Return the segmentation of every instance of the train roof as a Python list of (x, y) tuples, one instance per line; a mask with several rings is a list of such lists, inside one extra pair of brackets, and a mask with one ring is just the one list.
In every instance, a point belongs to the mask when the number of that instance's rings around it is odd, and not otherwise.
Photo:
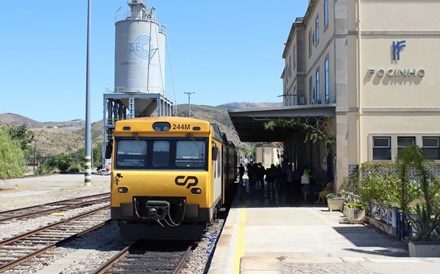
[(205, 133), (209, 133), (212, 129), (214, 132), (214, 138), (227, 143), (227, 139), (221, 131), (218, 125), (205, 120), (187, 117), (167, 116), (161, 116), (157, 117), (140, 117), (117, 121), (115, 125), (115, 133), (130, 132), (135, 132), (140, 133), (145, 132), (164, 132), (164, 131), (176, 133), (188, 133), (192, 132)]

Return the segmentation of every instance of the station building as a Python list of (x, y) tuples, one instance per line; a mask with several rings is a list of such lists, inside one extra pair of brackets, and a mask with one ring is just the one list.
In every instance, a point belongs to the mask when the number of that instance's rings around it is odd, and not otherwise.
[[(440, 48), (440, 19), (438, 15), (440, 1), (428, 0), (310, 0), (304, 17), (297, 18), (291, 27), (282, 56), (285, 61), (285, 66), (281, 76), (283, 84), (283, 107), (276, 109), (261, 109), (245, 111), (230, 111), (229, 115), (242, 141), (259, 142), (282, 141), (285, 146), (285, 158), (294, 163), (296, 167), (308, 165), (316, 175), (317, 180), (323, 181), (330, 176), (334, 176), (338, 188), (352, 171), (365, 161), (394, 161), (399, 149), (410, 144), (416, 144), (424, 149), (428, 159), (440, 161), (440, 60), (438, 52)], [(334, 141), (304, 142), (307, 138), (306, 132), (297, 127), (290, 130), (269, 131), (264, 127), (270, 120), (291, 120), (298, 124), (307, 124), (331, 137)]]

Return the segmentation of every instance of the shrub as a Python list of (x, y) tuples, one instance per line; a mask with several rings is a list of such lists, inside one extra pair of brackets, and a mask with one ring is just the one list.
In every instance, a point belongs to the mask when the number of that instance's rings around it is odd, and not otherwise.
[(359, 195), (364, 202), (373, 201), (386, 205), (397, 206), (402, 209), (406, 208), (410, 203), (420, 197), (421, 192), (420, 187), (417, 181), (418, 178), (411, 173), (406, 174), (404, 181), (402, 183), (402, 174), (400, 166), (396, 163), (380, 162), (366, 162), (361, 166), (360, 178), (357, 183), (355, 193)]
[(73, 157), (72, 154), (62, 153), (57, 155), (56, 155), (50, 159), (49, 164), (49, 166), (56, 168), (58, 168), (61, 173), (66, 173), (70, 168), (75, 167), (75, 162)]
[(46, 162), (43, 163), (42, 162), (34, 172), (37, 175), (43, 175), (51, 173), (53, 170), (53, 168)]
[(19, 177), (23, 175), (25, 171), (25, 165), (24, 154), (20, 147), (20, 145), (16, 140), (12, 140), (10, 136), (4, 129), (0, 128), (0, 179), (5, 179), (10, 178)]
[(348, 208), (352, 208), (364, 210), (366, 206), (365, 207), (365, 203), (360, 202), (356, 202), (355, 201), (347, 203), (347, 206)]
[(330, 193), (326, 195), (326, 198), (329, 199), (345, 199), (340, 195), (332, 193)]

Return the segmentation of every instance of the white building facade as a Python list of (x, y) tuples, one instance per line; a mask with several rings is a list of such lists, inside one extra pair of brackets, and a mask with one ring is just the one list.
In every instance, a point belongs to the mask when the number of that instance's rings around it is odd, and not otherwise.
[[(283, 101), (286, 108), (294, 108), (320, 109), (324, 107), (334, 107), (334, 117), (327, 125), (326, 132), (334, 137), (335, 164), (334, 168), (337, 185), (341, 185), (353, 169), (367, 161), (394, 161), (398, 149), (410, 144), (416, 144), (424, 148), (427, 158), (435, 161), (440, 159), (440, 58), (437, 52), (440, 48), (440, 17), (437, 13), (440, 9), (440, 1), (403, 0), (399, 1), (379, 0), (310, 0), (305, 16), (297, 19), (292, 25), (283, 54), (285, 66), (281, 77), (283, 81)], [(313, 145), (306, 144), (305, 152), (301, 153), (305, 162), (315, 162), (316, 167), (326, 169), (324, 153), (314, 157)], [(327, 144), (315, 144), (320, 151), (325, 150)], [(289, 151), (294, 154), (297, 143)], [(296, 137), (284, 140), (287, 144)]]

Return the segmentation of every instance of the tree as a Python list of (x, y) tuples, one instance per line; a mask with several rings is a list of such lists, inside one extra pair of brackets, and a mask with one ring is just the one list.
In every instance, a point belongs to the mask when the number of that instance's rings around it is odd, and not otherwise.
[(34, 133), (32, 131), (28, 130), (26, 125), (21, 125), (23, 126), (15, 127), (9, 127), (8, 130), (10, 136), (12, 140), (15, 140), (19, 142), (20, 148), (24, 151), (28, 150), (29, 149), (29, 145), (32, 141), (34, 137)]
[(25, 170), (25, 165), (24, 154), (22, 150), (18, 141), (12, 139), (8, 131), (0, 127), (0, 179), (4, 179), (8, 178), (19, 177), (23, 175)]
[(35, 163), (35, 159), (37, 158), (37, 154), (36, 147), (34, 144), (33, 148), (31, 144), (34, 139), (34, 133), (28, 129), (26, 125), (23, 125), (18, 127), (13, 127), (11, 126), (7, 128), (7, 130), (12, 140), (14, 140), (18, 142), (21, 149), (24, 153), (25, 159), (27, 163), (28, 164), (32, 163), (33, 166)]
[(432, 212), (431, 207), (432, 207), (430, 191), (429, 190), (429, 173), (427, 168), (424, 162), (425, 158), (423, 150), (419, 147), (414, 145), (415, 146), (408, 146), (399, 151), (397, 157), (397, 164), (399, 168), (400, 174), (399, 176), (401, 181), (400, 190), (401, 193), (400, 198), (400, 208), (404, 211), (408, 211), (408, 204), (412, 201), (411, 197), (408, 197), (409, 190), (408, 189), (409, 186), (408, 177), (409, 172), (415, 171), (418, 176), (420, 180), (420, 188), (422, 192), (429, 215)]

